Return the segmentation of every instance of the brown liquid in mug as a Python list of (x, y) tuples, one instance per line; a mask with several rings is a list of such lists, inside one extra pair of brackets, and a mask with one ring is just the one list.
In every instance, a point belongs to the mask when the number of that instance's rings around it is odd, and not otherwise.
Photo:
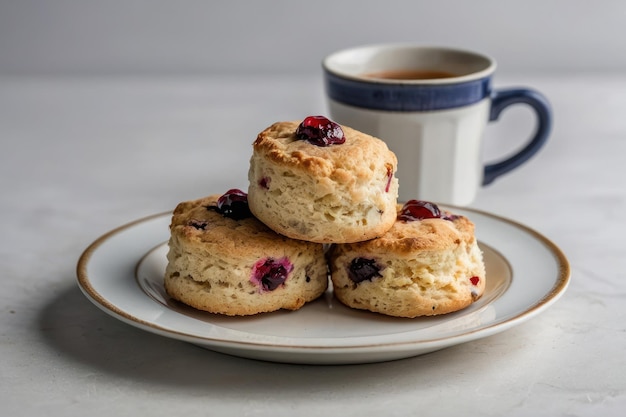
[(398, 80), (416, 80), (437, 79), (457, 77), (457, 75), (449, 72), (437, 70), (391, 70), (364, 74), (364, 77), (371, 78)]

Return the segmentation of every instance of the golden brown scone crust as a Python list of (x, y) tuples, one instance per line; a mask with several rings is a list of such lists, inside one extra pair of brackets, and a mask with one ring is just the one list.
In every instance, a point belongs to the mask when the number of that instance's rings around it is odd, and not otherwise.
[(342, 144), (323, 147), (313, 145), (304, 140), (298, 140), (295, 136), (295, 132), (300, 122), (294, 121), (275, 123), (259, 134), (253, 145), (254, 151), (261, 154), (278, 165), (305, 172), (309, 175), (316, 177), (332, 177), (343, 183), (349, 182), (366, 181), (371, 178), (371, 168), (366, 162), (371, 159), (379, 159), (388, 160), (387, 164), (394, 170), (397, 165), (397, 159), (382, 141), (364, 133), (346, 126), (341, 126), (347, 141)]
[(320, 147), (296, 138), (295, 133), (299, 122), (276, 122), (259, 134), (253, 145), (253, 153), (250, 163), (248, 197), (251, 211), (262, 221), (275, 231), (292, 238), (322, 243), (363, 241), (381, 235), (391, 227), (395, 218), (398, 184), (395, 174), (397, 167), (397, 159), (382, 140), (342, 125), (346, 143)]
[[(439, 218), (414, 221), (396, 221), (393, 227), (382, 237), (359, 243), (333, 245), (329, 254), (329, 263), (335, 296), (347, 306), (399, 317), (429, 316), (454, 312), (466, 307), (483, 295), (486, 281), (484, 262), (474, 234), (474, 225), (467, 217), (453, 216), (451, 221)], [(373, 259), (381, 269), (379, 277), (357, 283), (350, 279), (348, 270), (351, 262), (358, 258)], [(398, 213), (403, 206), (397, 205)]]
[[(295, 310), (318, 297), (326, 290), (328, 283), (327, 267), (324, 256), (323, 245), (294, 240), (277, 234), (253, 217), (237, 220), (226, 217), (216, 211), (218, 194), (200, 199), (181, 203), (174, 210), (170, 227), (171, 236), (169, 242), (168, 263), (165, 275), (165, 289), (171, 297), (200, 310), (227, 315), (248, 315), (284, 309)], [(288, 259), (294, 267), (284, 284), (272, 291), (264, 290), (252, 277), (255, 264), (266, 257), (277, 260)]]

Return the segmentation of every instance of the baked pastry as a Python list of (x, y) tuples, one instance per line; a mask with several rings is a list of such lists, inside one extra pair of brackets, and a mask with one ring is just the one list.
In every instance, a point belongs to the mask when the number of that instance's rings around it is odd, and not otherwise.
[(168, 259), (164, 282), (167, 293), (173, 298), (197, 309), (227, 315), (249, 315), (282, 309), (295, 310), (324, 293), (328, 284), (328, 272), (322, 244), (293, 240), (275, 233), (251, 215), (248, 209), (245, 193), (239, 190), (230, 190), (222, 196), (214, 195), (197, 200), (180, 203), (176, 208), (171, 219)]
[(398, 205), (398, 218), (393, 227), (383, 236), (368, 241), (349, 244), (333, 245), (329, 254), (329, 264), (335, 297), (347, 306), (399, 317), (429, 316), (453, 312), (465, 308), (480, 297), (484, 292), (486, 280), (483, 259), (474, 234), (474, 224), (466, 217), (440, 211), (436, 205), (428, 202), (412, 200), (403, 206)]
[(302, 122), (278, 122), (261, 132), (253, 145), (253, 154), (250, 160), (248, 198), (251, 212), (274, 231), (292, 238), (321, 243), (342, 243), (366, 240), (382, 235), (393, 225), (396, 216), (395, 207), (397, 202), (398, 182), (395, 176), (398, 160), (383, 141), (348, 127), (339, 125), (321, 116), (310, 116)]

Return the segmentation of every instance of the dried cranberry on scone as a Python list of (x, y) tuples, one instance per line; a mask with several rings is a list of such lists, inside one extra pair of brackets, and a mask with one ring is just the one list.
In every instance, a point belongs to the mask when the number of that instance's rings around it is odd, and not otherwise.
[(324, 293), (328, 284), (327, 266), (322, 244), (293, 240), (276, 233), (252, 216), (249, 210), (246, 192), (234, 189), (222, 195), (214, 195), (197, 200), (180, 203), (174, 211), (171, 222), (168, 258), (164, 282), (167, 293), (173, 298), (197, 309), (227, 315), (249, 315), (282, 309), (295, 310)]
[(322, 116), (309, 116), (302, 121), (280, 122), (274, 124), (260, 133), (253, 145), (253, 154), (250, 160), (248, 198), (250, 209), (255, 216), (275, 231), (291, 238), (321, 243), (343, 243), (367, 240), (384, 234), (394, 223), (396, 216), (398, 181), (396, 177), (397, 159), (382, 140), (334, 122)]
[(465, 308), (482, 296), (486, 283), (483, 257), (474, 234), (474, 225), (468, 218), (441, 210), (435, 203), (412, 200), (403, 205), (397, 205), (397, 220), (391, 229), (381, 237), (364, 242), (333, 245), (328, 255), (334, 294), (344, 304), (352, 308), (367, 310), (392, 316), (411, 318), (449, 313)]

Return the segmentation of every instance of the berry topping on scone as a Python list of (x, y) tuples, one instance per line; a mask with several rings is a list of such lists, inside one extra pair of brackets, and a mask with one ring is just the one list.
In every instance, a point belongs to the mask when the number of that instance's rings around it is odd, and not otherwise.
[(287, 279), (289, 274), (294, 268), (293, 264), (286, 258), (276, 259), (270, 258), (266, 258), (260, 260), (253, 266), (251, 280), (255, 284), (260, 286), (263, 291), (273, 291), (284, 283)]
[(442, 218), (440, 208), (435, 204), (430, 202), (418, 200), (409, 200), (402, 208), (402, 209), (398, 215), (398, 219), (404, 221), (413, 221), (434, 218)]
[(217, 211), (223, 215), (223, 216), (231, 218), (235, 220), (240, 220), (252, 216), (248, 206), (247, 194), (239, 189), (230, 189), (217, 200)]
[(301, 124), (296, 128), (296, 137), (301, 140), (305, 140), (314, 145), (323, 147), (335, 144), (341, 144), (345, 142), (345, 138), (344, 133), (340, 125), (323, 116), (310, 116), (305, 118)]
[(370, 281), (374, 278), (383, 276), (380, 274), (381, 268), (375, 261), (376, 260), (364, 258), (356, 258), (351, 261), (348, 270), (348, 277), (355, 283), (359, 283), (366, 280)]

